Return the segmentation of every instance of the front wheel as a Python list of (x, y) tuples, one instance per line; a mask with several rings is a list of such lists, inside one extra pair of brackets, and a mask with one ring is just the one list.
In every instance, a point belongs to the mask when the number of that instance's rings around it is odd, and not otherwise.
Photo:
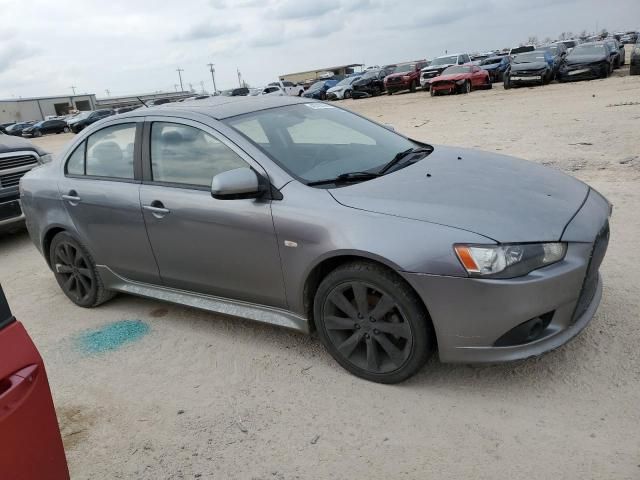
[(505, 90), (511, 88), (511, 84), (509, 76), (505, 75), (504, 77), (503, 86)]
[(343, 97), (344, 99), (348, 99), (351, 98), (352, 94), (351, 96), (351, 92), (350, 90), (346, 90), (344, 93)]
[(51, 268), (60, 287), (68, 298), (78, 306), (89, 308), (97, 306), (113, 297), (115, 293), (105, 289), (97, 272), (95, 264), (89, 252), (76, 239), (66, 232), (61, 232), (55, 236), (51, 244), (49, 254)]
[(314, 317), (319, 336), (325, 347), (337, 362), (352, 374), (368, 380), (383, 383), (398, 383), (415, 374), (424, 364), (430, 355), (434, 341), (434, 336), (428, 315), (420, 300), (412, 289), (394, 273), (381, 266), (369, 262), (359, 261), (341, 266), (327, 275), (318, 288), (314, 301)]
[(38, 130), (34, 132), (34, 136), (37, 137), (41, 137), (43, 135), (41, 131)]
[(469, 94), (471, 91), (471, 83), (467, 80), (466, 80), (463, 85), (462, 88), (461, 93), (465, 94)]
[(69, 133), (70, 130), (69, 127), (64, 127), (63, 130), (64, 133)]
[(414, 80), (412, 81), (411, 82), (410, 87), (409, 89), (411, 93), (415, 93), (416, 91), (416, 81)]
[(432, 88), (428, 91), (430, 91), (430, 95), (431, 97), (435, 97), (436, 95), (436, 93), (434, 89)]

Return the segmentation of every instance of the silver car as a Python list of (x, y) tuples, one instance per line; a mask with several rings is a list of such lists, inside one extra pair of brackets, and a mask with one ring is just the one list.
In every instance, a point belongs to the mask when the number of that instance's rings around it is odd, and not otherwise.
[(347, 370), (365, 379), (385, 383), (400, 382), (418, 371), (435, 348), (444, 362), (498, 362), (532, 357), (559, 347), (587, 326), (600, 302), (602, 287), (599, 269), (608, 245), (610, 205), (599, 193), (574, 178), (535, 163), (485, 152), (426, 145), (346, 110), (305, 98), (264, 97), (215, 97), (197, 102), (143, 109), (101, 120), (78, 135), (57, 159), (27, 174), (21, 182), (22, 203), (31, 237), (43, 255), (65, 294), (80, 307), (96, 307), (120, 291), (318, 334), (330, 354)]

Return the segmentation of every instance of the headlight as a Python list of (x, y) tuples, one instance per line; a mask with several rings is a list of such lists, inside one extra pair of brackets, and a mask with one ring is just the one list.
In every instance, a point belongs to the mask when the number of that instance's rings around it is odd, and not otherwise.
[(44, 164), (45, 163), (50, 163), (53, 159), (53, 158), (52, 154), (46, 154), (41, 156), (40, 157), (40, 162)]
[(558, 262), (564, 258), (567, 248), (565, 243), (555, 242), (551, 243), (494, 245), (455, 245), (454, 249), (460, 261), (470, 276), (490, 278), (511, 278), (525, 275), (534, 270)]

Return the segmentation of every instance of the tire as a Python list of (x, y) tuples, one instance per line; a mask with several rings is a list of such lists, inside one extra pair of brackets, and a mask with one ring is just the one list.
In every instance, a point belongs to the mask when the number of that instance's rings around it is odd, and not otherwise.
[(64, 127), (63, 130), (64, 133), (69, 133), (70, 130), (69, 127)]
[(471, 84), (467, 79), (463, 85), (462, 90), (461, 88), (461, 93), (465, 94), (469, 94), (471, 91)]
[(343, 99), (347, 99), (351, 98), (352, 94), (351, 96), (351, 92), (350, 90), (346, 90), (343, 96)]
[(511, 85), (509, 76), (505, 76), (503, 82), (503, 87), (506, 91), (507, 90), (511, 88)]
[(36, 137), (42, 137), (42, 135), (43, 135), (41, 131), (38, 130), (34, 132), (33, 136)]
[(304, 90), (300, 90), (298, 93), (298, 97), (302, 97), (302, 96), (304, 92)]
[(87, 249), (72, 236), (64, 231), (53, 237), (49, 251), (50, 263), (59, 286), (68, 298), (78, 306), (86, 308), (93, 308), (109, 300), (115, 296), (115, 292), (105, 289), (101, 279), (97, 271), (95, 263)]
[(325, 101), (326, 101), (327, 97), (326, 92), (321, 92), (320, 96), (320, 100)]
[(491, 90), (493, 85), (493, 84), (490, 77), (487, 77), (487, 85), (486, 83), (485, 87), (487, 90)]
[(411, 93), (415, 93), (416, 91), (416, 81), (414, 80), (412, 80), (410, 84), (410, 88), (409, 89)]
[(430, 95), (431, 97), (435, 97), (436, 95), (436, 94), (435, 90), (431, 88), (430, 91), (429, 89)]
[(434, 335), (426, 309), (413, 290), (393, 272), (379, 265), (363, 261), (357, 261), (339, 267), (327, 275), (320, 284), (314, 299), (314, 317), (319, 336), (326, 349), (341, 366), (353, 374), (370, 381), (389, 384), (401, 382), (413, 375), (425, 364), (432, 350)]
[(393, 92), (389, 90), (387, 92), (388, 96), (391, 96)]

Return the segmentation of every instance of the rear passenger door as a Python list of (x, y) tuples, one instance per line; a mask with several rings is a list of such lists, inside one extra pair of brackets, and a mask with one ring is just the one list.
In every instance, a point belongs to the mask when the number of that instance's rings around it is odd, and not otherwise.
[(143, 120), (125, 119), (112, 122), (88, 136), (86, 140), (79, 144), (64, 162), (64, 176), (58, 185), (61, 198), (78, 232), (79, 240), (90, 250), (97, 265), (105, 265), (121, 276), (134, 280), (156, 284), (160, 283), (158, 271), (148, 240), (140, 207), (139, 194), (141, 178), (140, 154)]
[(145, 126), (144, 177), (140, 197), (148, 234), (160, 271), (163, 282), (168, 287), (278, 307), (286, 306), (284, 287), (278, 248), (271, 212), (270, 199), (217, 200), (211, 196), (211, 183), (214, 175), (229, 170), (249, 166), (266, 177), (264, 170), (235, 145), (208, 126), (190, 120), (149, 117)]

